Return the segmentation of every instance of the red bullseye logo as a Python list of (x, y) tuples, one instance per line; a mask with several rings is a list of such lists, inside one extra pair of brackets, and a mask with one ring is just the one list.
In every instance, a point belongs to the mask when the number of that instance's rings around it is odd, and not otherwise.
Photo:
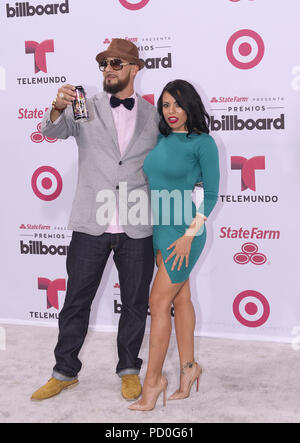
[(263, 40), (259, 34), (252, 30), (243, 29), (238, 31), (232, 35), (229, 39), (227, 43), (226, 50), (227, 56), (231, 64), (236, 67), (240, 69), (250, 69), (258, 65), (262, 59), (264, 54), (264, 44)]
[(44, 140), (50, 143), (53, 143), (57, 141), (57, 138), (52, 138), (44, 136), (41, 131), (41, 124), (40, 122), (37, 126), (37, 131), (32, 133), (30, 137), (33, 143), (40, 143), (44, 141)]
[(233, 258), (236, 263), (241, 264), (246, 264), (250, 262), (256, 265), (262, 265), (267, 262), (267, 257), (263, 254), (258, 252), (258, 246), (254, 243), (249, 242), (242, 245), (242, 252), (239, 252), (235, 254)]
[(57, 170), (52, 167), (48, 166), (44, 166), (37, 169), (34, 173), (32, 177), (31, 184), (33, 190), (36, 196), (42, 200), (47, 201), (51, 201), (57, 198), (60, 194), (62, 190), (62, 186), (63, 182), (61, 177)]
[(151, 0), (141, 0), (135, 3), (127, 0), (119, 0), (119, 1), (123, 7), (124, 6), (126, 9), (133, 10), (137, 10), (141, 9), (147, 5), (147, 3)]
[(237, 320), (243, 325), (249, 327), (259, 327), (266, 323), (269, 317), (270, 313), (270, 307), (268, 302), (266, 298), (260, 293), (256, 291), (252, 290), (247, 290), (240, 293), (235, 299), (233, 303), (233, 312)]

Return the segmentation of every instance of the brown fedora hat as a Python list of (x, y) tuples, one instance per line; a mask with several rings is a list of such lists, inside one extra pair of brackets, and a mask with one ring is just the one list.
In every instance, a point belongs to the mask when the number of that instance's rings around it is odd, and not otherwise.
[(131, 63), (133, 63), (139, 66), (139, 69), (142, 69), (144, 66), (144, 61), (141, 59), (139, 57), (138, 49), (135, 44), (128, 40), (118, 38), (114, 38), (108, 47), (106, 51), (100, 52), (96, 57), (97, 62), (99, 63), (108, 57), (119, 57), (126, 60)]

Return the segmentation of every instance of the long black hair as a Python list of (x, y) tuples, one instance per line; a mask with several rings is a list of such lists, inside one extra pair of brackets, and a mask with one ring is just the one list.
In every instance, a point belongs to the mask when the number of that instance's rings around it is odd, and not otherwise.
[(187, 116), (186, 128), (188, 132), (188, 135), (194, 132), (199, 134), (203, 132), (208, 134), (209, 132), (210, 117), (206, 111), (200, 96), (194, 87), (188, 81), (178, 79), (168, 83), (164, 88), (160, 96), (157, 104), (157, 108), (160, 116), (159, 129), (162, 134), (166, 136), (170, 134), (172, 130), (165, 120), (163, 114), (163, 95), (166, 91), (174, 98), (179, 106), (186, 112)]

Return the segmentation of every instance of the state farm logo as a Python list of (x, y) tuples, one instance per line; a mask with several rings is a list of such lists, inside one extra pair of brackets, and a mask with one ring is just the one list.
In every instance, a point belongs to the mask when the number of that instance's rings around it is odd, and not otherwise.
[(267, 257), (263, 254), (259, 252), (258, 251), (258, 247), (255, 243), (247, 242), (249, 243), (244, 243), (241, 248), (241, 252), (236, 253), (233, 258), (236, 263), (242, 265), (246, 264), (250, 262), (255, 265), (262, 265), (267, 262)]
[(261, 61), (264, 55), (265, 48), (263, 39), (258, 33), (252, 30), (247, 29), (243, 29), (234, 33), (229, 39), (226, 46), (226, 52), (228, 59), (233, 66), (240, 69), (251, 69), (258, 65)]
[(40, 16), (45, 14), (48, 15), (57, 15), (58, 13), (65, 14), (69, 13), (69, 0), (64, 1), (66, 2), (52, 4), (40, 5), (33, 6), (28, 2), (16, 2), (14, 7), (7, 3), (6, 6), (6, 10), (7, 18), (27, 17), (36, 15)]
[(137, 10), (141, 9), (146, 6), (149, 2), (151, 0), (140, 0), (136, 1), (130, 0), (132, 1), (124, 0), (119, 0), (120, 4), (127, 9), (132, 10)]
[(19, 229), (39, 230), (50, 230), (51, 228), (51, 226), (50, 225), (36, 224), (28, 224), (27, 222), (26, 226), (23, 222), (19, 227)]
[(253, 328), (261, 326), (266, 323), (269, 317), (270, 313), (270, 306), (268, 301), (265, 296), (257, 291), (251, 290), (245, 290), (237, 295), (234, 300), (233, 305), (233, 312), (236, 319), (244, 326)]
[(250, 97), (238, 97), (240, 96), (229, 97), (219, 96), (218, 98), (214, 96), (214, 97), (211, 98), (210, 102), (213, 103), (244, 103), (248, 102), (249, 98)]
[[(132, 42), (137, 45), (138, 39), (138, 37), (124, 37), (124, 39), (129, 41)], [(111, 38), (106, 37), (103, 42), (103, 44), (110, 44), (112, 42), (113, 38), (109, 39)]]
[(57, 141), (59, 139), (55, 138), (51, 138), (43, 135), (41, 131), (41, 124), (40, 122), (37, 126), (37, 131), (33, 132), (30, 136), (31, 141), (35, 143), (40, 143), (44, 141), (48, 142), (49, 143), (53, 143)]
[[(162, 68), (166, 69), (172, 67), (171, 37), (165, 36), (158, 36), (154, 37), (152, 36), (150, 37), (141, 37), (143, 38), (135, 37), (133, 38), (125, 37), (125, 40), (128, 40), (134, 43), (138, 48), (140, 58), (144, 61), (146, 69), (158, 69)], [(110, 44), (113, 38), (105, 38), (103, 44)], [(150, 56), (147, 55), (150, 51)], [(169, 52), (166, 54), (166, 50)]]
[(247, 159), (241, 156), (231, 156), (231, 170), (241, 170), (241, 190), (243, 191), (249, 188), (254, 191), (256, 191), (255, 176), (255, 170), (265, 170), (265, 156), (257, 156)]
[(60, 194), (62, 190), (63, 182), (61, 176), (57, 170), (50, 166), (42, 166), (35, 171), (32, 176), (31, 183), (32, 188), (36, 196), (42, 200), (47, 201), (51, 201), (57, 198)]
[[(230, 226), (222, 226), (220, 229), (220, 233), (219, 238), (224, 239), (242, 239), (246, 240), (250, 239), (261, 240), (279, 240), (280, 236), (280, 231), (275, 229), (260, 229), (257, 227), (248, 228), (240, 227), (238, 229)], [(248, 250), (247, 254), (250, 251)]]

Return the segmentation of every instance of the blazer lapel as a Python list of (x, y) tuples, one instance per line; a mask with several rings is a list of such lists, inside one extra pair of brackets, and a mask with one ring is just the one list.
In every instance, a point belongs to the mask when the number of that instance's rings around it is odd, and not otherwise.
[(96, 108), (96, 109), (98, 113), (98, 117), (102, 120), (105, 126), (113, 141), (114, 147), (118, 155), (119, 158), (120, 156), (120, 150), (118, 142), (118, 137), (117, 132), (114, 121), (110, 104), (108, 98), (107, 94), (103, 94), (98, 97)]
[(135, 128), (133, 135), (124, 153), (123, 157), (125, 157), (129, 151), (133, 146), (143, 131), (144, 128), (146, 123), (149, 116), (149, 114), (145, 108), (144, 103), (144, 99), (142, 98), (137, 94), (137, 114)]

